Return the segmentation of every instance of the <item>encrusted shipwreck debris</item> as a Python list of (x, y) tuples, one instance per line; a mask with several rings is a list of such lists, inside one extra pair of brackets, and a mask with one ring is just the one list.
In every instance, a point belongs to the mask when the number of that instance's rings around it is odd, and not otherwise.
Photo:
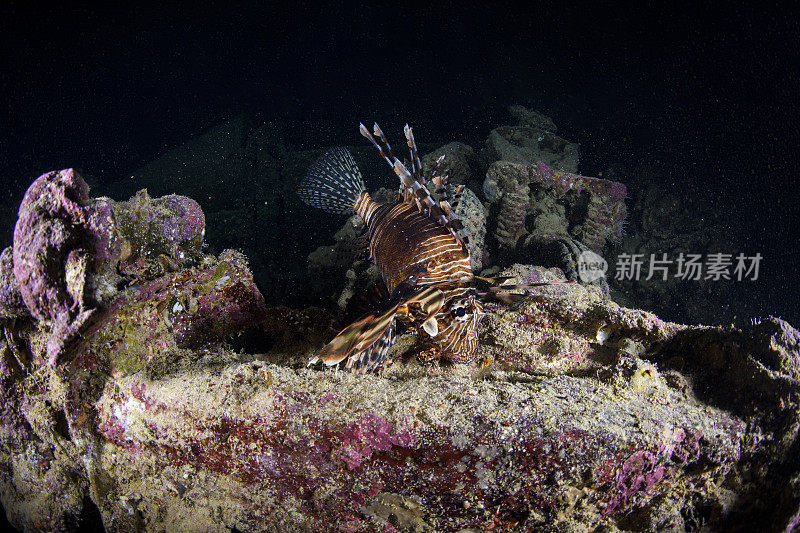
[[(793, 526), (800, 510), (798, 332), (779, 319), (767, 319), (751, 331), (671, 325), (646, 312), (622, 308), (604, 299), (599, 288), (570, 284), (542, 288), (517, 310), (491, 309), (481, 333), (480, 355), (486, 368), (426, 367), (414, 362), (415, 340), (410, 332), (400, 339), (394, 363), (379, 375), (360, 376), (304, 368), (304, 357), (336, 330), (328, 314), (320, 310), (266, 309), (242, 254), (230, 250), (213, 258), (190, 246), (192, 259), (183, 261), (159, 244), (160, 265), (117, 273), (125, 283), (84, 307), (93, 309), (55, 360), (48, 358), (48, 340), (62, 332), (51, 318), (64, 308), (71, 325), (79, 314), (78, 293), (70, 288), (70, 251), (85, 250), (85, 279), (100, 275), (107, 262), (97, 257), (85, 215), (87, 207), (109, 199), (90, 199), (73, 174), (71, 183), (84, 191), (79, 203), (23, 226), (43, 236), (67, 214), (77, 237), (44, 240), (54, 250), (43, 288), (62, 298), (45, 310), (20, 306), (21, 280), (5, 270), (0, 278), (3, 333), (0, 350), (0, 497), (12, 525), (24, 530), (72, 530), (101, 523), (109, 531), (188, 531), (423, 531), (494, 530), (580, 531), (600, 525), (607, 530), (663, 531), (753, 529), (778, 532)], [(236, 353), (222, 342), (253, 325), (260, 325), (268, 354)], [(525, 284), (561, 276), (559, 271), (516, 265), (503, 273)], [(178, 237), (197, 239), (196, 211), (183, 209), (192, 232), (176, 231)], [(132, 246), (116, 262), (147, 256)], [(150, 217), (130, 217), (137, 232)], [(111, 221), (117, 229), (122, 218), (111, 209)], [(153, 205), (139, 197), (126, 205)], [(12, 268), (5, 252), (0, 264)]]
[(575, 238), (594, 251), (601, 252), (607, 240), (617, 240), (621, 238), (626, 215), (625, 199), (627, 192), (624, 184), (597, 178), (593, 178), (553, 169), (543, 162), (527, 165), (498, 160), (489, 168), (483, 186), (484, 193), (491, 203), (498, 203), (497, 225), (494, 235), (501, 249), (512, 250), (520, 244), (520, 240), (529, 234), (541, 240), (554, 240), (565, 237)]

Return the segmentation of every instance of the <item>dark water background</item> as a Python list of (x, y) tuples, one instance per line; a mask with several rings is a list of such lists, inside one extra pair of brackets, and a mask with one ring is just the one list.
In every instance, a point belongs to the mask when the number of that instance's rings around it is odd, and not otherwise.
[[(418, 137), (435, 146), (457, 139), (479, 148), (492, 128), (507, 122), (507, 105), (520, 102), (546, 113), (559, 125), (558, 135), (581, 145), (581, 173), (593, 177), (612, 168), (654, 167), (668, 189), (696, 194), (731, 220), (730, 234), (749, 254), (762, 253), (761, 280), (742, 289), (762, 314), (776, 314), (800, 324), (797, 281), (800, 276), (798, 193), (798, 86), (800, 70), (798, 8), (670, 5), (666, 7), (556, 4), (524, 8), (517, 4), (459, 2), (451, 7), (380, 5), (368, 6), (323, 2), (253, 7), (231, 3), (188, 10), (147, 6), (77, 9), (6, 2), (1, 27), (0, 97), (0, 186), (7, 209), (17, 206), (29, 181), (46, 171), (74, 166), (90, 176), (94, 191), (121, 179), (168, 150), (242, 112), (283, 124), (286, 145), (295, 150), (364, 142), (357, 134), (357, 122), (380, 121), (386, 131), (398, 133), (404, 122), (413, 124)], [(334, 232), (304, 239), (287, 224), (263, 235), (290, 260), (301, 260)], [(3, 247), (11, 242), (11, 225), (0, 229)], [(648, 184), (634, 177), (627, 181), (633, 191)]]

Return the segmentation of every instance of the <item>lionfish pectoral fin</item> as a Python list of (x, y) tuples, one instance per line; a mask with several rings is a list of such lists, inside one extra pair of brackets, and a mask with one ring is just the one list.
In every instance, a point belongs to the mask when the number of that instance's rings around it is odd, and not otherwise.
[(438, 323), (434, 316), (442, 308), (444, 301), (444, 292), (437, 286), (430, 286), (422, 288), (405, 301), (406, 306), (413, 304), (419, 307), (424, 316), (422, 327), (431, 337), (435, 337), (438, 333)]
[(395, 322), (393, 319), (376, 339), (364, 349), (353, 353), (349, 358), (345, 366), (347, 370), (352, 370), (357, 373), (368, 373), (374, 371), (385, 359), (395, 340)]
[(488, 292), (480, 295), (484, 301), (493, 301), (501, 303), (513, 309), (517, 309), (523, 302), (529, 298), (529, 295), (525, 294), (503, 292), (489, 291)]
[(490, 286), (499, 286), (509, 280), (514, 278), (511, 276), (505, 276), (485, 277), (474, 275), (473, 279), (484, 283)]
[(340, 363), (346, 359), (345, 368), (363, 372), (368, 372), (374, 369), (385, 357), (394, 341), (394, 322), (398, 309), (399, 303), (379, 314), (369, 314), (365, 315), (344, 329), (315, 356), (310, 360), (309, 364), (321, 361), (327, 366), (332, 366)]
[(373, 315), (369, 329), (362, 334), (361, 339), (352, 351), (345, 366), (358, 372), (369, 372), (375, 369), (385, 358), (395, 339), (395, 322), (397, 315), (408, 315), (408, 305), (417, 304), (425, 315), (423, 328), (432, 338), (438, 334), (438, 323), (434, 316), (442, 307), (444, 299), (444, 293), (437, 287), (413, 287), (418, 275), (411, 275), (404, 282), (407, 286), (405, 291), (412, 291), (411, 295), (402, 300), (401, 291), (396, 289), (392, 301), (397, 301), (389, 310), (377, 316)]
[(319, 351), (309, 362), (310, 365), (321, 361), (327, 366), (332, 366), (338, 364), (349, 356), (365, 334), (368, 334), (371, 325), (375, 317), (371, 313), (362, 317), (345, 328), (332, 340)]

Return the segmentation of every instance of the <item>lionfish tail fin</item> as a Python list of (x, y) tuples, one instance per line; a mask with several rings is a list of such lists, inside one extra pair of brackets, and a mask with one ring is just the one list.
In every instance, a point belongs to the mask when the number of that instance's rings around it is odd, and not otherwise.
[(306, 175), (299, 186), (297, 192), (302, 201), (312, 206), (333, 214), (348, 214), (352, 213), (359, 196), (365, 189), (362, 175), (349, 151), (345, 148), (340, 147), (329, 150), (321, 156), (310, 166)]

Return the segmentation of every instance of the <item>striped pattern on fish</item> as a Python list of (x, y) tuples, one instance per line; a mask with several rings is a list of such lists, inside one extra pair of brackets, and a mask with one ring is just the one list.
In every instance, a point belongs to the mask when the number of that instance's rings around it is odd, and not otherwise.
[[(427, 189), (411, 128), (406, 125), (404, 130), (410, 153), (410, 171), (392, 152), (391, 147), (376, 123), (373, 136), (362, 123), (359, 131), (373, 144), (400, 179), (399, 201), (381, 205), (372, 199), (365, 188), (362, 176), (350, 153), (345, 148), (333, 148), (313, 163), (297, 191), (304, 202), (332, 213), (356, 213), (364, 219), (368, 228), (370, 257), (374, 261), (391, 296), (380, 308), (361, 317), (343, 330), (308, 363), (321, 361), (330, 367), (345, 361), (345, 368), (363, 372), (373, 371), (382, 363), (395, 339), (396, 321), (401, 321), (428, 337), (435, 347), (431, 358), (443, 358), (454, 362), (469, 363), (475, 359), (478, 342), (478, 327), (485, 314), (481, 299), (493, 298), (508, 303), (516, 302), (525, 296), (508, 293), (515, 287), (498, 288), (498, 281), (474, 276), (471, 270), (469, 241), (446, 196), (436, 201)], [(434, 175), (431, 180), (439, 191), (446, 191), (446, 177)]]

